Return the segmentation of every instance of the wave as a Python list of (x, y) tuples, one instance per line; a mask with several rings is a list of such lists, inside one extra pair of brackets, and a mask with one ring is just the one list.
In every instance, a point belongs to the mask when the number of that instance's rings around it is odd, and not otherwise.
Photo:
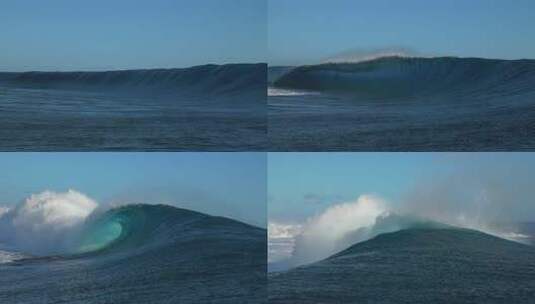
[[(63, 251), (53, 254), (10, 257), (0, 252), (6, 263), (0, 264), (0, 302), (21, 303), (32, 303), (55, 302), (59, 299), (66, 302), (115, 303), (209, 303), (215, 300), (225, 303), (264, 303), (266, 296), (266, 230), (230, 219), (164, 205), (152, 205), (140, 204), (123, 206), (104, 211), (96, 210), (77, 226), (71, 228), (68, 245), (63, 247)], [(34, 284), (22, 284), (30, 281)]]
[(83, 228), (75, 248), (75, 252), (84, 254), (88, 253), (97, 254), (120, 252), (136, 252), (172, 245), (183, 242), (192, 243), (201, 243), (206, 241), (203, 236), (215, 239), (231, 239), (235, 241), (253, 241), (255, 237), (265, 237), (265, 230), (223, 217), (212, 216), (197, 212), (165, 205), (141, 205), (131, 205), (115, 208), (93, 218), (88, 219)]
[(384, 57), (357, 63), (328, 63), (316, 65), (302, 66), (288, 70), (273, 81), (273, 86), (286, 89), (318, 91), (353, 95), (364, 98), (398, 98), (417, 97), (464, 98), (471, 97), (484, 98), (522, 95), (535, 93), (535, 60), (508, 60), (473, 58), (441, 57), (428, 58), (402, 57)]
[[(294, 229), (293, 235), (277, 235), (277, 231), (270, 231), (269, 237), (270, 254), (269, 271), (281, 271), (316, 262), (324, 259), (354, 245), (367, 241), (381, 235), (404, 230), (421, 229), (470, 229), (507, 240), (525, 244), (531, 244), (531, 231), (526, 229), (520, 229), (514, 225), (493, 226), (485, 225), (472, 225), (468, 222), (448, 221), (440, 221), (422, 216), (396, 213), (377, 197), (364, 196), (353, 202), (335, 205), (316, 217), (308, 219), (303, 226), (289, 225), (287, 229)], [(273, 230), (282, 227), (274, 223), (270, 223), (269, 229)]]
[[(295, 236), (291, 256), (286, 260), (282, 260), (280, 264), (274, 263), (269, 267), (272, 269), (285, 269), (307, 264), (321, 260), (352, 245), (366, 241), (379, 235), (409, 229), (413, 229), (454, 228), (452, 226), (417, 216), (400, 215), (390, 211), (384, 211), (384, 208), (370, 211), (374, 216), (365, 216), (366, 219), (355, 216), (356, 212), (347, 212), (354, 214), (349, 219), (349, 226), (343, 228), (345, 219), (338, 216), (336, 224), (330, 219), (317, 219), (309, 220), (302, 233)], [(339, 210), (342, 212), (349, 210)], [(334, 232), (338, 230), (338, 234)]]
[(82, 90), (113, 91), (118, 92), (124, 91), (147, 92), (153, 93), (158, 92), (189, 94), (223, 94), (256, 91), (265, 92), (267, 68), (266, 64), (234, 64), (216, 65), (211, 64), (187, 68), (167, 69), (125, 70), (96, 72), (38, 72), (0, 73), (0, 82), (3, 86), (43, 89)]
[[(121, 252), (131, 254), (147, 249), (153, 249), (160, 246), (167, 246), (185, 240), (193, 241), (200, 233), (213, 233), (213, 237), (222, 236), (227, 236), (248, 238), (248, 232), (255, 236), (265, 234), (264, 230), (236, 221), (221, 217), (212, 216), (197, 212), (165, 205), (155, 205), (139, 204), (116, 207), (104, 212), (97, 210), (93, 213), (88, 213), (82, 223), (65, 227), (67, 222), (73, 219), (72, 206), (62, 205), (63, 210), (71, 209), (69, 216), (58, 215), (49, 203), (45, 207), (47, 218), (43, 220), (54, 228), (41, 226), (37, 215), (30, 218), (23, 218), (28, 214), (23, 210), (28, 204), (18, 208), (3, 218), (3, 228), (7, 228), (6, 222), (11, 223), (17, 229), (27, 230), (22, 221), (27, 220), (32, 220), (32, 231), (17, 231), (5, 229), (3, 234), (3, 244), (9, 244), (17, 250), (29, 250), (31, 255), (38, 256), (54, 255), (72, 258), (80, 255), (107, 254)], [(56, 250), (50, 251), (41, 244), (41, 248), (37, 248), (34, 243), (31, 247), (21, 245), (21, 241), (35, 243), (37, 238), (44, 238)], [(64, 238), (62, 246), (52, 242), (58, 235)], [(51, 192), (45, 192), (37, 196), (65, 195)], [(70, 190), (65, 194), (71, 196), (80, 194)], [(44, 237), (44, 233), (58, 234), (48, 238)], [(89, 210), (94, 211), (96, 206), (90, 206)], [(35, 194), (28, 201), (35, 201)], [(9, 243), (18, 237), (23, 239)], [(11, 233), (11, 238), (6, 239), (6, 235)], [(34, 236), (28, 235), (34, 232)]]
[(278, 79), (282, 76), (286, 74), (294, 68), (295, 67), (289, 66), (269, 66), (267, 70), (267, 78), (268, 84), (272, 84)]
[(393, 303), (498, 303), (506, 299), (512, 302), (529, 302), (535, 293), (532, 287), (535, 282), (535, 247), (503, 239), (477, 231), (467, 229), (448, 227), (415, 227), (394, 232), (381, 234), (367, 241), (356, 244), (321, 261), (282, 272), (270, 273), (269, 278), (269, 303), (308, 303), (312, 302), (331, 303), (345, 302), (350, 303), (370, 302)]

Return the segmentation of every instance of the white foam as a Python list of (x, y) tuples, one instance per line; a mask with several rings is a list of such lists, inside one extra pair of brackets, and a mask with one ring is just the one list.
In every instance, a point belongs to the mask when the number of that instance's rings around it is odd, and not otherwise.
[[(373, 226), (378, 216), (389, 212), (388, 204), (382, 199), (374, 195), (362, 195), (355, 201), (337, 204), (329, 207), (319, 214), (308, 219), (300, 228), (296, 234), (287, 233), (288, 229), (278, 227), (281, 236), (292, 237), (292, 246), (294, 249), (291, 255), (291, 264), (295, 265), (299, 265), (316, 261), (335, 253), (345, 248), (346, 242), (345, 238), (347, 234), (363, 228)], [(284, 252), (273, 252), (272, 255), (279, 257), (284, 256)], [(280, 251), (287, 249), (283, 247)]]
[(319, 95), (320, 93), (318, 92), (302, 90), (294, 90), (277, 88), (269, 87), (268, 88), (267, 92), (268, 96), (294, 96), (315, 95)]
[(14, 261), (19, 260), (26, 257), (26, 256), (20, 253), (15, 252), (11, 252), (2, 250), (0, 250), (0, 264), (9, 263)]
[(37, 254), (50, 253), (61, 251), (69, 240), (68, 236), (71, 234), (75, 227), (82, 223), (98, 206), (96, 202), (85, 195), (74, 190), (68, 190), (67, 192), (59, 193), (51, 191), (45, 191), (41, 193), (32, 195), (20, 204), (14, 208), (10, 209), (0, 217), (0, 241), (8, 244), (24, 252), (28, 252)]

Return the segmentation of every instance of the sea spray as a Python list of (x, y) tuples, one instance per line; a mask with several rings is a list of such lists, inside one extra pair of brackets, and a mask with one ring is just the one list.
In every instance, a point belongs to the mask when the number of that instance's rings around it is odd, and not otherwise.
[(34, 194), (15, 207), (10, 209), (0, 217), (0, 243), (9, 245), (21, 251), (38, 255), (64, 252), (69, 246), (77, 230), (84, 221), (98, 206), (95, 201), (83, 194), (74, 190), (69, 190), (65, 192), (44, 191), (38, 194)]
[[(332, 206), (316, 216), (310, 218), (304, 223), (295, 236), (295, 245), (290, 259), (292, 265), (299, 265), (319, 260), (342, 249), (340, 241), (349, 232), (373, 225), (377, 216), (381, 215), (389, 210), (388, 205), (383, 199), (373, 195), (362, 195), (356, 201), (343, 203)], [(267, 228), (273, 229), (277, 226), (272, 225)]]

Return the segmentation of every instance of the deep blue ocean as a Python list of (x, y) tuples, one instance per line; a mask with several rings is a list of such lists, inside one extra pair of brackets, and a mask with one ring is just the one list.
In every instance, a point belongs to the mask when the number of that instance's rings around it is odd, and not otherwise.
[(230, 64), (221, 66), (208, 65), (182, 69), (164, 69), (99, 72), (46, 72), (0, 73), (0, 150), (5, 151), (171, 151), (254, 151), (265, 150), (267, 142), (266, 99), (266, 64)]
[(452, 228), (420, 228), (402, 230), (395, 232), (381, 234), (370, 240), (358, 243), (321, 261), (288, 270), (268, 273), (269, 303), (460, 303), (531, 303), (535, 297), (535, 247), (507, 240), (472, 230)]

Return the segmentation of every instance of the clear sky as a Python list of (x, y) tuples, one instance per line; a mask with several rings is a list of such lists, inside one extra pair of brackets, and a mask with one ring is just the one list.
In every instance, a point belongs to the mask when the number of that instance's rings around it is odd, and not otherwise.
[(435, 1), (423, 0), (331, 0), (268, 0), (268, 63), (272, 65), (315, 63), (339, 53), (353, 50), (362, 51), (386, 48), (400, 48), (412, 50), (418, 54), (431, 55), (448, 55), (466, 57), (485, 57), (509, 59), (524, 58), (533, 58), (535, 53), (535, 39), (532, 39), (535, 26), (535, 1), (529, 0), (506, 1), (500, 0), (439, 0)]
[(289, 222), (300, 222), (323, 211), (330, 206), (344, 202), (356, 200), (360, 195), (373, 194), (387, 200), (394, 206), (410, 202), (415, 197), (430, 199), (423, 204), (438, 204), (437, 208), (444, 208), (440, 204), (451, 204), (444, 196), (456, 201), (456, 208), (462, 208), (464, 204), (469, 210), (473, 202), (472, 198), (480, 194), (483, 189), (489, 201), (489, 208), (503, 209), (502, 213), (507, 215), (507, 220), (535, 220), (535, 154), (529, 153), (268, 153), (268, 217), (270, 221)]
[(100, 205), (132, 203), (165, 203), (215, 215), (221, 215), (244, 221), (259, 226), (265, 226), (266, 218), (266, 155), (262, 153), (0, 153), (0, 206), (13, 206), (31, 195), (47, 190), (62, 192), (72, 189), (76, 190), (97, 201)]
[(38, 0), (1, 0), (0, 5), (0, 71), (51, 70), (104, 70), (115, 69), (184, 67), (208, 63), (265, 62), (266, 48), (266, 2), (262, 0), (154, 0), (148, 1), (126, 0), (99, 0), (83, 1), (61, 0), (44, 1)]

